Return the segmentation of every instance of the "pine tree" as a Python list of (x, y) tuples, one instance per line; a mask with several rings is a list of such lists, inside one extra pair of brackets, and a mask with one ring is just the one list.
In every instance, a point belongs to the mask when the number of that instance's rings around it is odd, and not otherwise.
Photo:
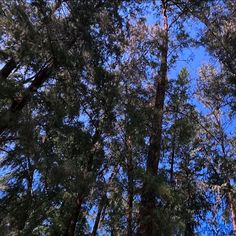
[[(210, 235), (234, 235), (236, 230), (235, 189), (235, 81), (235, 43), (235, 3), (231, 0), (223, 1), (193, 0), (129, 1), (113, 0), (109, 1), (55, 0), (10, 1), (2, 0), (0, 4), (0, 186), (0, 232), (4, 235), (176, 235), (201, 235), (204, 230)], [(200, 44), (217, 61), (215, 67), (207, 64), (201, 67), (197, 84), (194, 78), (195, 63), (189, 71), (185, 68), (178, 70), (183, 64), (177, 60), (187, 59), (185, 52)], [(197, 47), (193, 51), (197, 57)], [(195, 25), (201, 30), (195, 31)]]

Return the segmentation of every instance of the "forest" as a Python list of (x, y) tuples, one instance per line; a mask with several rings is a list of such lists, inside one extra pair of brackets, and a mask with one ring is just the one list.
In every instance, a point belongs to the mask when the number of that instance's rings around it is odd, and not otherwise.
[(0, 0), (0, 236), (165, 236), (236, 236), (236, 0)]

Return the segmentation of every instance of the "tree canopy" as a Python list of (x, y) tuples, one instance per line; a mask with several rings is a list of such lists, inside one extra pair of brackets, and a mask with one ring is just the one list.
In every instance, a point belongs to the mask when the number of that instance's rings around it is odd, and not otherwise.
[[(11, 0), (0, 0), (0, 235), (34, 235), (43, 236), (52, 235), (81, 236), (85, 235), (170, 236), (236, 235), (236, 124), (235, 120), (236, 102), (236, 2), (232, 0), (108, 0)], [(204, 61), (200, 61), (200, 54), (204, 54)]]

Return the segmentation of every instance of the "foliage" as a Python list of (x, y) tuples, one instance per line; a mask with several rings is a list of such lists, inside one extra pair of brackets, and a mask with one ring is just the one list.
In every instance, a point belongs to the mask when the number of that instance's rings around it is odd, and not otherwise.
[[(18, 1), (1, 0), (0, 5), (0, 212), (0, 235), (149, 235), (182, 235), (186, 236), (201, 235), (204, 230), (210, 235), (232, 235), (236, 229), (235, 150), (236, 145), (235, 126), (235, 77), (236, 73), (235, 44), (235, 4), (234, 0), (220, 1), (207, 1), (164, 0), (160, 1), (140, 0), (123, 1), (117, 0), (104, 1), (60, 0), (48, 1), (44, 0)], [(178, 63), (185, 55), (185, 50), (191, 50), (200, 44), (217, 63), (203, 63), (197, 74)], [(200, 25), (199, 32), (193, 32), (190, 25)]]

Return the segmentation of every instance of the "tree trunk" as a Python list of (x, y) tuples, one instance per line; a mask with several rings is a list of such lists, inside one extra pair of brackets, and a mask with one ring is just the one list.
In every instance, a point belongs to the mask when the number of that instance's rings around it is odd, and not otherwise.
[(174, 161), (175, 157), (176, 141), (176, 130), (175, 125), (174, 123), (174, 128), (173, 132), (174, 132), (173, 134), (171, 146), (171, 155), (170, 166), (171, 164), (170, 169), (170, 182), (173, 183), (174, 181)]
[(27, 181), (27, 192), (25, 201), (27, 202), (27, 206), (26, 204), (22, 212), (22, 216), (21, 219), (18, 219), (22, 222), (21, 223), (19, 226), (19, 230), (21, 235), (26, 229), (27, 232), (26, 226), (29, 219), (30, 213), (32, 211), (31, 206), (32, 208), (32, 199), (33, 179), (34, 171), (31, 166), (29, 158), (27, 158), (28, 165), (29, 171), (28, 169), (26, 177)]
[(167, 64), (168, 42), (168, 27), (167, 8), (166, 1), (162, 1), (163, 13), (163, 38), (162, 45), (160, 49), (161, 53), (161, 63), (160, 68), (157, 79), (156, 96), (152, 123), (152, 127), (150, 137), (150, 142), (148, 155), (147, 160), (147, 168), (146, 170), (147, 178), (144, 182), (143, 189), (141, 197), (140, 214), (139, 225), (137, 235), (147, 235), (149, 236), (154, 235), (158, 235), (158, 226), (156, 222), (156, 205), (155, 200), (156, 196), (155, 191), (155, 187), (149, 184), (149, 180), (157, 175), (158, 165), (160, 159), (161, 151), (162, 130), (163, 112), (165, 95), (167, 78)]
[[(79, 193), (77, 198), (76, 201), (76, 206), (74, 210), (74, 213), (73, 211), (67, 227), (66, 234), (64, 235), (69, 236), (74, 236), (74, 234), (76, 226), (77, 221), (81, 210), (81, 206), (83, 201), (85, 197), (88, 193), (89, 189), (89, 184), (87, 187), (87, 191), (83, 192), (85, 193)], [(94, 149), (92, 153), (91, 152), (88, 158), (87, 168), (86, 169), (87, 173), (93, 171), (94, 154), (97, 150), (96, 146), (97, 142), (99, 142), (100, 137), (99, 122), (95, 122), (97, 123), (95, 124), (96, 130), (93, 139), (93, 143)]]
[(21, 97), (19, 97), (13, 101), (11, 106), (7, 112), (2, 116), (0, 124), (0, 134), (7, 129), (11, 127), (12, 123), (17, 119), (16, 113), (20, 112), (24, 106), (25, 106), (32, 94), (36, 92), (49, 77), (52, 71), (53, 64), (51, 61), (50, 63), (36, 74), (35, 77), (30, 86), (29, 86)]
[(103, 207), (104, 206), (100, 207), (99, 207), (95, 222), (91, 235), (92, 236), (96, 236), (97, 235), (97, 231), (99, 224), (100, 220)]
[(10, 59), (1, 70), (0, 73), (0, 81), (3, 80), (7, 79), (7, 78), (16, 67), (17, 65), (14, 59)]
[(97, 231), (99, 224), (102, 214), (104, 207), (105, 206), (106, 206), (107, 199), (106, 194), (101, 200), (101, 202), (100, 202), (97, 214), (94, 225), (91, 235), (91, 236), (95, 236), (97, 235)]
[(236, 236), (236, 209), (233, 201), (233, 197), (231, 192), (228, 192), (228, 200), (230, 208), (232, 220), (233, 231), (233, 235)]
[(81, 209), (83, 198), (83, 196), (82, 195), (78, 195), (77, 199), (76, 200), (76, 205), (74, 209), (73, 208), (73, 212), (70, 219), (67, 227), (65, 236), (74, 236), (76, 225)]
[(133, 184), (133, 166), (132, 151), (132, 147), (130, 138), (129, 136), (126, 140), (127, 158), (127, 166), (128, 184), (128, 209), (127, 230), (127, 236), (132, 236), (133, 234), (132, 230), (133, 218), (133, 197), (134, 193)]

